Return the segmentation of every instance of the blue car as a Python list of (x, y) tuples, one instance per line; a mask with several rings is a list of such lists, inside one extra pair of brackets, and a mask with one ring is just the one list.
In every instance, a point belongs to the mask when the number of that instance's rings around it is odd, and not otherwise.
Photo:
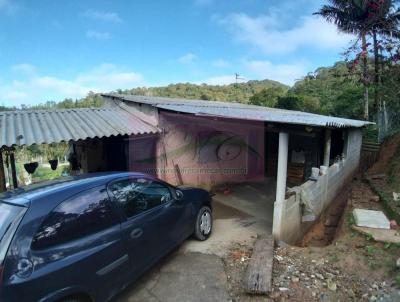
[(151, 176), (138, 173), (114, 172), (112, 173), (94, 174), (55, 181), (9, 192), (0, 195), (0, 302), (10, 302), (39, 301), (44, 302), (57, 301), (70, 302), (107, 301), (146, 271), (159, 260), (191, 235), (200, 240), (205, 240), (211, 235), (212, 223), (211, 196), (206, 190), (191, 188), (177, 188)]

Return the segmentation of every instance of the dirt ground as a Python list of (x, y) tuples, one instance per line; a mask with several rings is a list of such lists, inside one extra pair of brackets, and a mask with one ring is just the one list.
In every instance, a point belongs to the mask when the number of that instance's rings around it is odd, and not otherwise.
[[(375, 242), (366, 236), (355, 231), (350, 227), (354, 223), (351, 213), (354, 208), (362, 208), (378, 210), (382, 210), (379, 200), (368, 185), (360, 180), (355, 180), (347, 193), (348, 198), (339, 199), (328, 213), (340, 213), (337, 217), (337, 226), (333, 231), (332, 241), (326, 239), (326, 234), (332, 235), (332, 227), (329, 221), (330, 214), (325, 216), (308, 235), (308, 240), (303, 241), (299, 247), (283, 245), (276, 248), (274, 259), (273, 284), (273, 291), (268, 297), (249, 295), (243, 293), (242, 278), (252, 251), (250, 246), (238, 245), (232, 247), (228, 256), (223, 259), (228, 280), (230, 293), (233, 301), (363, 301), (400, 301), (399, 280), (395, 281), (400, 272), (396, 265), (396, 261), (400, 256), (400, 246)], [(325, 233), (326, 227), (331, 230)]]
[(391, 160), (400, 146), (400, 133), (399, 133), (388, 139), (382, 144), (381, 149), (380, 155), (378, 161), (369, 169), (368, 174), (371, 175), (383, 173), (385, 172)]

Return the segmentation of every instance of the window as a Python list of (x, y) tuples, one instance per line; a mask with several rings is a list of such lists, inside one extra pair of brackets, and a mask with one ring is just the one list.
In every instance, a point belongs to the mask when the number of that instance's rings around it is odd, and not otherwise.
[(110, 185), (110, 190), (114, 195), (116, 199), (120, 204), (125, 214), (128, 218), (141, 213), (171, 200), (171, 193), (168, 187), (157, 182), (142, 178), (136, 179), (127, 179), (116, 182)]
[(0, 201), (0, 264), (3, 262), (12, 239), (15, 232), (22, 217), (26, 210), (26, 208), (18, 206), (11, 205)]
[(32, 249), (42, 249), (46, 248), (80, 238), (101, 231), (118, 223), (118, 217), (110, 208), (107, 191), (103, 188), (95, 188), (73, 197), (61, 203), (45, 220), (34, 237), (32, 244)]
[(1, 242), (4, 236), (12, 224), (18, 216), (19, 213), (24, 210), (24, 208), (17, 206), (15, 206), (8, 204), (0, 202), (0, 242)]

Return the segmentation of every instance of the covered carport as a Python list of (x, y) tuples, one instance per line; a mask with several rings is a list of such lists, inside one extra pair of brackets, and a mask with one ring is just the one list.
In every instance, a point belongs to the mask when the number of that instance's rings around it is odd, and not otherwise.
[(295, 242), (331, 201), (340, 188), (355, 171), (358, 165), (362, 138), (361, 128), (370, 123), (360, 121), (296, 111), (270, 108), (238, 103), (130, 95), (104, 94), (105, 104), (111, 108), (123, 108), (143, 115), (161, 130), (157, 148), (158, 159), (156, 169), (158, 177), (179, 185), (193, 185), (213, 189), (216, 193), (215, 199), (222, 204), (267, 221), (267, 230), (272, 231), (276, 239)]

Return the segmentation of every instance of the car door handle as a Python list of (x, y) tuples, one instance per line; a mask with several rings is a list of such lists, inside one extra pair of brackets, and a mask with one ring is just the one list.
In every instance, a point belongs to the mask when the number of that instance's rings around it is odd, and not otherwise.
[(143, 230), (138, 228), (139, 229), (134, 229), (130, 234), (131, 239), (135, 239), (140, 237), (143, 233)]

